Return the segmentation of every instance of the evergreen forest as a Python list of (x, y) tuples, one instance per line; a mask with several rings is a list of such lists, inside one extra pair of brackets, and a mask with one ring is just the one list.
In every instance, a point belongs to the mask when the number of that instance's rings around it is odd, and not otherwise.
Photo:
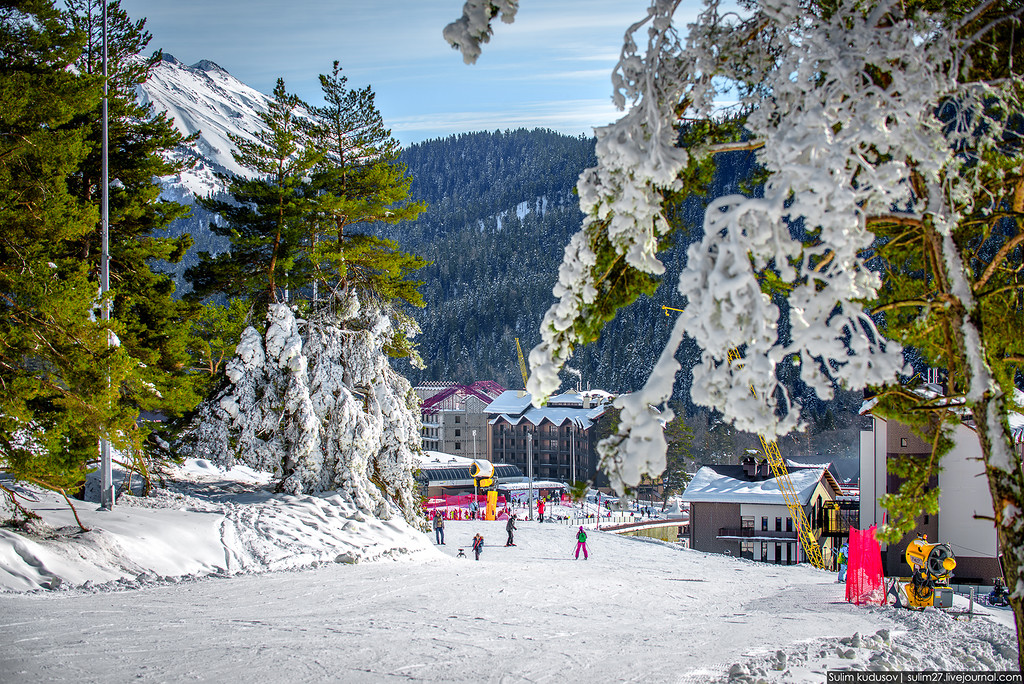
[[(408, 251), (432, 262), (418, 272), (425, 308), (412, 312), (423, 332), (415, 339), (426, 367), (419, 369), (400, 361), (399, 369), (415, 384), (431, 381), (469, 382), (492, 379), (509, 388), (523, 388), (514, 340), (519, 339), (525, 356), (539, 340), (539, 323), (554, 299), (552, 293), (564, 247), (583, 222), (574, 188), (581, 171), (595, 163), (593, 138), (565, 136), (550, 130), (518, 130), (458, 134), (408, 146), (400, 156), (412, 177), (411, 198), (428, 204), (418, 219), (390, 226), (388, 235)], [(682, 307), (674, 288), (688, 243), (700, 237), (700, 220), (707, 199), (739, 191), (754, 173), (752, 152), (722, 154), (706, 196), (681, 199), (672, 214), (684, 227), (684, 239), (664, 252), (666, 286), (622, 309), (594, 343), (576, 349), (570, 365), (575, 372), (563, 372), (563, 390), (592, 388), (616, 392), (634, 391), (644, 383), (669, 335), (674, 313), (661, 307)], [(808, 394), (813, 421), (809, 432), (785, 438), (786, 457), (814, 457), (825, 450), (850, 457), (854, 456), (861, 394), (839, 390), (836, 400), (826, 405)], [(701, 460), (733, 460), (746, 449), (759, 448), (758, 437), (723, 426), (716, 416), (689, 403), (690, 370), (696, 361), (696, 346), (685, 342), (679, 355), (683, 367), (673, 394), (695, 435), (693, 453)]]

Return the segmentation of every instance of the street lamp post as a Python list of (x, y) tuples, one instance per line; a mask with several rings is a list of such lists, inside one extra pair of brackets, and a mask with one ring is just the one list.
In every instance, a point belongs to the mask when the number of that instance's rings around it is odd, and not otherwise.
[(570, 423), (570, 442), (571, 464), (571, 481), (574, 486), (576, 482), (576, 469), (575, 446), (575, 426)]
[(534, 499), (533, 480), (533, 466), (532, 443), (532, 433), (527, 432), (527, 464), (529, 488), (528, 511), (529, 519), (533, 520), (533, 503)]
[[(107, 2), (103, 2), (102, 17), (102, 66), (103, 84), (102, 107), (101, 186), (101, 210), (102, 228), (101, 251), (101, 295), (103, 299), (102, 316), (105, 326), (110, 321), (110, 308), (106, 296), (109, 289), (109, 173), (108, 85), (107, 81), (108, 71)], [(103, 435), (100, 445), (100, 470), (101, 486), (100, 497), (101, 509), (110, 510), (114, 504), (114, 492), (112, 476), (112, 460), (109, 440)], [(111, 342), (109, 330), (107, 330), (107, 342), (109, 347)]]
[[(477, 478), (474, 478), (474, 501), (473, 499), (474, 507), (474, 519), (475, 517), (475, 512), (479, 505), (478, 501), (478, 497)], [(476, 438), (477, 430), (473, 428), (472, 432), (473, 444), (473, 455), (474, 463), (477, 459), (476, 442)]]

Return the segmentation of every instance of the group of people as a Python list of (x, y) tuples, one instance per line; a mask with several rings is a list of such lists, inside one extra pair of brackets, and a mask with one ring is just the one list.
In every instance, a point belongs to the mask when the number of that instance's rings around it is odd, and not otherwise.
[[(444, 545), (444, 518), (439, 511), (435, 511), (432, 520), (437, 544)], [(579, 558), (581, 549), (585, 560), (588, 560), (588, 550), (586, 544), (587, 534), (581, 525), (576, 536), (577, 542), (575, 553), (575, 560)], [(515, 523), (517, 517), (513, 514), (508, 519), (506, 524), (507, 538), (506, 547), (515, 546), (514, 533), (517, 529)], [(480, 533), (475, 533), (472, 542), (472, 547), (476, 561), (478, 561), (482, 552), (484, 540)]]

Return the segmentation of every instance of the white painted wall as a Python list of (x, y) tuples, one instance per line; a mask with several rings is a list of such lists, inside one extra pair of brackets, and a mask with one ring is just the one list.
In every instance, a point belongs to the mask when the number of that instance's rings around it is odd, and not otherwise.
[(860, 528), (866, 529), (873, 525), (882, 526), (883, 509), (878, 505), (878, 499), (886, 490), (887, 464), (886, 460), (887, 446), (887, 424), (885, 420), (871, 416), (873, 430), (861, 432), (860, 447)]
[(974, 515), (993, 516), (991, 497), (984, 471), (977, 434), (961, 424), (955, 431), (955, 447), (942, 460), (943, 469), (939, 476), (939, 541), (949, 544), (955, 555), (995, 557), (997, 546), (995, 527), (991, 519), (983, 520), (976, 519)]

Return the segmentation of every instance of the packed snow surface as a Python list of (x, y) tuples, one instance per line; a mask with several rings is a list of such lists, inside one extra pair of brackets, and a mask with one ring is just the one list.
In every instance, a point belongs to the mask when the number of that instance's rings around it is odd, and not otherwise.
[[(46, 525), (0, 531), (0, 670), (3, 681), (242, 681), (258, 675), (260, 681), (540, 681), (823, 682), (829, 669), (1009, 670), (1017, 657), (1010, 613), (977, 605), (971, 621), (932, 610), (920, 613), (848, 604), (834, 575), (805, 566), (777, 566), (687, 550), (672, 544), (588, 529), (589, 560), (573, 558), (577, 526), (519, 520), (513, 547), (505, 547), (505, 522), (447, 522), (445, 546), (398, 518), (384, 523), (362, 513), (344, 495), (284, 496), (265, 491), (266, 477), (243, 467), (224, 472), (200, 460), (172, 472), (154, 497), (122, 499), (112, 512), (81, 502), (78, 510), (90, 532), (78, 532), (70, 512), (57, 497), (24, 489)], [(470, 540), (479, 531), (486, 541), (480, 561), (474, 561)]]

